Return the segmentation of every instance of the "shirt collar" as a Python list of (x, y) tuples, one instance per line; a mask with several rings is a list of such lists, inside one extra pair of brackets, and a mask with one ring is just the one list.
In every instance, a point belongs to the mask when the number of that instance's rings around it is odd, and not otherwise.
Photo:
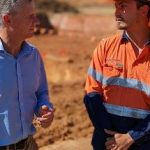
[[(126, 31), (124, 31), (122, 35), (122, 40), (130, 41), (129, 40), (129, 39), (126, 33)], [(143, 45), (146, 46), (150, 44), (150, 40), (149, 40)]]
[(22, 43), (21, 52), (23, 55), (28, 55), (32, 53), (34, 48), (32, 45), (25, 41)]
[[(27, 55), (31, 54), (33, 50), (33, 45), (32, 47), (29, 43), (28, 44), (25, 40), (22, 44), (20, 53), (18, 54), (19, 56), (21, 52), (23, 55)], [(0, 42), (0, 52), (6, 52), (6, 50), (5, 50), (1, 39)]]
[(2, 52), (6, 51), (3, 46), (3, 44), (1, 40), (0, 41), (0, 52)]
[(127, 36), (125, 30), (122, 35), (122, 40), (129, 40)]

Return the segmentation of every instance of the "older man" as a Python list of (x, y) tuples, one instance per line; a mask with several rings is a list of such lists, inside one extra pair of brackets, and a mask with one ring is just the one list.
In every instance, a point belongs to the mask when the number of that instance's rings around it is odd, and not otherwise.
[(123, 34), (118, 34), (106, 39), (102, 40), (97, 47), (94, 52), (90, 67), (88, 73), (86, 84), (86, 94), (84, 100), (85, 104), (91, 120), (95, 128), (92, 142), (94, 150), (128, 150), (126, 149), (135, 150), (150, 150), (150, 29), (148, 24), (150, 15), (150, 0), (115, 0), (115, 13), (117, 25), (118, 29), (123, 30)]
[(0, 150), (37, 150), (37, 146), (32, 144), (32, 136), (35, 132), (35, 129), (32, 123), (35, 113), (39, 124), (43, 127), (48, 127), (51, 123), (53, 119), (53, 109), (52, 105), (49, 101), (48, 92), (48, 88), (43, 63), (38, 51), (34, 46), (25, 41), (25, 39), (31, 37), (33, 34), (35, 25), (37, 22), (35, 11), (35, 5), (33, 0), (0, 0)]

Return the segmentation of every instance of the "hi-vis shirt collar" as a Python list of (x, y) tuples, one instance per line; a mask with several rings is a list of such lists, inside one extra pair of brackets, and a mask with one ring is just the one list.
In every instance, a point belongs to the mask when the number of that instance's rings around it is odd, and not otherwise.
[[(127, 31), (124, 31), (122, 35), (122, 40), (125, 40), (130, 41), (127, 34)], [(150, 39), (143, 45), (146, 46), (150, 44)]]

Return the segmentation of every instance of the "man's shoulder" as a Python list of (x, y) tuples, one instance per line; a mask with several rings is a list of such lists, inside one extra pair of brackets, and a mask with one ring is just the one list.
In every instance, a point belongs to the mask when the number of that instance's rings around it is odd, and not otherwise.
[(39, 54), (39, 52), (36, 46), (29, 42), (25, 41), (24, 44), (25, 52), (27, 52), (31, 54)]
[(122, 33), (117, 33), (113, 35), (106, 38), (104, 38), (100, 41), (103, 43), (109, 44), (113, 44), (120, 41), (122, 38)]
[(37, 51), (37, 50), (36, 46), (29, 42), (25, 41), (25, 47), (29, 49), (32, 49), (33, 51)]
[(108, 53), (106, 52), (111, 51), (115, 49), (116, 49), (117, 46), (118, 48), (121, 43), (122, 38), (123, 34), (119, 33), (117, 33), (109, 37), (105, 38), (102, 39), (99, 43), (95, 50), (96, 54), (97, 52), (97, 51), (101, 53), (102, 55)]

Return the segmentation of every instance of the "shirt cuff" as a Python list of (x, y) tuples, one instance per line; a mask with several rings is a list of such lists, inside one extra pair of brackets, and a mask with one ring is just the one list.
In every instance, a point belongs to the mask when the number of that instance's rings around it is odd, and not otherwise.
[(129, 134), (137, 145), (141, 145), (146, 139), (145, 132), (139, 131), (130, 130), (128, 133), (129, 133)]

